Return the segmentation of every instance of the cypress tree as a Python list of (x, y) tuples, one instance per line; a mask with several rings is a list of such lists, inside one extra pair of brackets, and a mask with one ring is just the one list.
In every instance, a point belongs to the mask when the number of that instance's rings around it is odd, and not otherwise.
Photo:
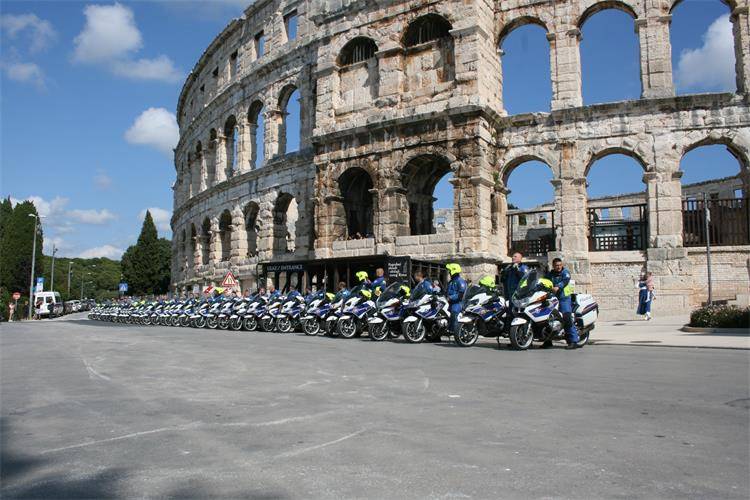
[[(33, 202), (25, 201), (17, 204), (10, 215), (3, 224), (0, 252), (2, 256), (2, 268), (0, 268), (0, 284), (10, 291), (28, 291), (31, 270), (32, 252), (34, 229), (37, 220), (28, 216), (32, 214), (39, 217)], [(43, 243), (41, 226), (37, 235), (36, 250), (35, 277), (42, 275), (43, 269), (42, 249)], [(2, 208), (4, 214), (6, 209)]]
[(168, 290), (169, 284), (171, 245), (168, 240), (158, 238), (158, 233), (151, 214), (147, 210), (141, 232), (136, 244), (128, 248), (123, 255), (121, 263), (123, 275), (128, 283), (132, 294), (157, 294), (164, 293)]

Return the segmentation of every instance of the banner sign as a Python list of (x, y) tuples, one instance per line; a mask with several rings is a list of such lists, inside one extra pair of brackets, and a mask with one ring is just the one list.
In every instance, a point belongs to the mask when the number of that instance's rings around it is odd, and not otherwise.
[(408, 279), (409, 277), (408, 271), (409, 271), (409, 257), (389, 257), (387, 263), (387, 276), (392, 279)]
[(279, 264), (269, 264), (265, 265), (265, 272), (300, 272), (305, 271), (305, 264), (300, 263), (296, 263), (286, 264), (281, 263)]

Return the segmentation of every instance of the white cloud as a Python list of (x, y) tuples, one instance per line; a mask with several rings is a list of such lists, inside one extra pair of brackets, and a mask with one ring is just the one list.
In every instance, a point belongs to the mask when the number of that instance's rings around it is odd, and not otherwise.
[(124, 60), (114, 62), (112, 66), (112, 72), (116, 75), (121, 76), (135, 80), (151, 80), (172, 83), (181, 81), (183, 77), (182, 73), (175, 67), (173, 62), (164, 54), (153, 59)]
[(677, 87), (682, 90), (689, 89), (695, 91), (708, 91), (725, 90), (730, 91), (736, 89), (734, 42), (731, 23), (728, 14), (721, 16), (714, 21), (703, 36), (703, 44), (700, 48), (681, 51), (676, 72), (676, 79)]
[(82, 31), (74, 40), (73, 62), (102, 65), (115, 75), (135, 80), (159, 81), (169, 83), (179, 82), (184, 77), (167, 55), (160, 55), (154, 58), (135, 58), (135, 54), (143, 47), (143, 37), (135, 22), (133, 11), (123, 4), (116, 3), (112, 5), (90, 5), (83, 8), (86, 22)]
[(79, 254), (78, 257), (83, 258), (98, 258), (102, 257), (111, 259), (115, 260), (119, 260), (123, 254), (124, 250), (116, 247), (112, 245), (107, 244), (102, 246), (91, 248), (84, 251)]
[(48, 236), (44, 238), (43, 247), (44, 245), (44, 254), (51, 256), (53, 251), (53, 247), (57, 249), (56, 257), (60, 257), (64, 254), (69, 254), (73, 247), (72, 245), (62, 238), (58, 236), (50, 237)]
[(11, 203), (14, 205), (22, 201), (29, 201), (33, 202), (39, 215), (48, 218), (54, 218), (64, 214), (64, 210), (69, 201), (68, 198), (60, 197), (58, 196), (49, 201), (48, 201), (41, 197), (37, 196), (30, 196), (20, 199), (11, 197)]
[(139, 115), (131, 127), (126, 131), (125, 136), (126, 141), (132, 144), (146, 145), (154, 148), (171, 157), (179, 139), (179, 129), (174, 114), (163, 108), (149, 108)]
[(7, 62), (0, 65), (8, 78), (14, 81), (22, 83), (28, 83), (33, 85), (39, 90), (43, 90), (46, 88), (44, 71), (36, 63), (24, 62)]
[(138, 216), (141, 221), (145, 218), (146, 210), (150, 211), (155, 224), (158, 230), (162, 233), (167, 233), (171, 232), (171, 224), (170, 224), (172, 215), (171, 211), (156, 207), (150, 207), (141, 211)]
[(116, 219), (116, 215), (106, 209), (98, 210), (90, 209), (86, 210), (77, 209), (68, 211), (66, 216), (80, 223), (96, 225), (104, 225)]
[(134, 16), (132, 10), (118, 3), (112, 5), (89, 5), (84, 8), (86, 23), (82, 31), (74, 40), (75, 49), (73, 57), (76, 62), (91, 63), (106, 62), (110, 60), (125, 57), (142, 47), (142, 36), (135, 23)]
[(22, 14), (18, 15), (7, 14), (0, 16), (0, 29), (7, 35), (9, 39), (15, 40), (22, 32), (27, 32), (28, 36), (28, 50), (32, 53), (38, 52), (45, 49), (57, 38), (57, 34), (51, 24), (47, 21), (41, 19), (34, 14)]
[(103, 169), (99, 169), (93, 179), (95, 186), (100, 190), (105, 190), (109, 189), (112, 185), (112, 178), (108, 176), (108, 175)]

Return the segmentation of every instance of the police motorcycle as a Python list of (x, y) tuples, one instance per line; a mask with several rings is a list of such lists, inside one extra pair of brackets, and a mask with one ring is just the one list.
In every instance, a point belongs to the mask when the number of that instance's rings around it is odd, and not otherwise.
[[(559, 301), (552, 291), (553, 286), (551, 281), (543, 276), (540, 271), (533, 269), (525, 274), (512, 298), (513, 317), (508, 335), (512, 346), (516, 349), (525, 350), (531, 346), (534, 340), (542, 342), (558, 340), (564, 340), (566, 335), (563, 322), (563, 316), (559, 309)], [(573, 294), (573, 316), (579, 331), (579, 340), (578, 345), (581, 347), (588, 343), (590, 332), (594, 329), (596, 320), (598, 316), (598, 305), (590, 294)], [(568, 284), (572, 288), (574, 283)]]
[(242, 323), (243, 328), (248, 331), (253, 331), (257, 330), (259, 323), (261, 317), (265, 314), (267, 305), (269, 300), (266, 296), (258, 294), (249, 303), (244, 313)]
[(178, 321), (179, 326), (184, 327), (190, 326), (191, 318), (193, 314), (196, 304), (196, 299), (188, 299), (185, 303), (177, 315)]
[(330, 312), (336, 296), (332, 293), (319, 290), (313, 294), (310, 298), (304, 314), (301, 318), (302, 327), (305, 334), (309, 336), (313, 336), (317, 335), (324, 329), (325, 323), (325, 319)]
[(207, 318), (208, 312), (212, 304), (207, 299), (203, 299), (193, 310), (189, 318), (190, 326), (197, 328), (202, 328), (206, 327), (207, 322)]
[(218, 328), (222, 330), (226, 330), (229, 329), (231, 318), (234, 314), (234, 310), (240, 299), (234, 298), (225, 298), (223, 302), (222, 306), (217, 316)]
[(337, 321), (336, 328), (337, 332), (343, 337), (349, 339), (362, 334), (368, 327), (367, 317), (374, 312), (375, 306), (373, 299), (373, 293), (368, 288), (368, 284), (360, 284), (353, 288), (350, 295), (346, 300), (341, 310), (341, 314)]
[(430, 341), (439, 341), (443, 335), (450, 335), (449, 328), (449, 320), (450, 316), (448, 300), (445, 296), (432, 292), (425, 287), (417, 286), (411, 296), (402, 323), (402, 334), (408, 343), (420, 343), (426, 338)]
[(400, 281), (389, 285), (380, 295), (376, 301), (376, 312), (368, 318), (368, 328), (370, 339), (374, 341), (382, 341), (389, 337), (393, 338), (398, 337), (401, 333), (401, 323), (407, 305), (409, 301), (410, 289), (406, 281)]
[(239, 298), (235, 301), (229, 320), (229, 329), (236, 331), (242, 330), (245, 315), (249, 306), (253, 302), (253, 297), (247, 297), (245, 298)]
[(210, 329), (217, 329), (219, 324), (219, 320), (218, 316), (223, 309), (225, 305), (225, 300), (222, 298), (214, 301), (205, 312), (204, 315), (206, 321), (205, 326)]
[(484, 276), (479, 282), (468, 287), (462, 301), (462, 311), (458, 317), (459, 328), (455, 338), (456, 345), (466, 347), (473, 346), (480, 336), (487, 337), (497, 337), (506, 336), (511, 317), (505, 300), (500, 294), (495, 285), (495, 279), (491, 276)]
[(276, 318), (279, 311), (284, 301), (284, 297), (280, 295), (269, 300), (264, 312), (260, 319), (260, 327), (267, 332), (272, 332), (275, 330)]
[(343, 313), (344, 305), (351, 294), (348, 289), (343, 289), (336, 293), (333, 299), (331, 299), (331, 306), (326, 315), (322, 317), (325, 325), (325, 335), (334, 337), (340, 335), (337, 328), (339, 319)]
[(291, 293), (286, 296), (279, 309), (276, 315), (275, 327), (277, 332), (284, 333), (289, 333), (295, 330), (299, 325), (301, 316), (304, 311), (305, 303), (304, 297), (298, 293)]

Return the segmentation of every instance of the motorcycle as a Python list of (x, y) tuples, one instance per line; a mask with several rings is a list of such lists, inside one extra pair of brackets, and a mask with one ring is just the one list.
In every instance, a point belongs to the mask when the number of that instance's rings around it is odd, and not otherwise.
[(362, 334), (368, 328), (367, 317), (375, 309), (375, 304), (372, 298), (372, 292), (364, 287), (366, 285), (359, 285), (352, 289), (351, 293), (344, 303), (341, 314), (337, 321), (336, 330), (345, 338), (349, 339)]
[(497, 337), (506, 336), (509, 324), (509, 312), (504, 298), (500, 296), (496, 289), (474, 284), (467, 288), (462, 301), (462, 311), (458, 317), (459, 328), (454, 340), (459, 346), (466, 347), (473, 346), (480, 336), (487, 337)]
[(425, 287), (417, 287), (410, 298), (402, 325), (402, 333), (407, 342), (414, 343), (420, 343), (426, 338), (430, 341), (438, 341), (444, 335), (450, 335), (448, 328), (450, 315), (448, 301), (444, 296), (433, 293)]
[(337, 329), (338, 321), (343, 312), (343, 307), (350, 295), (348, 290), (344, 289), (339, 291), (332, 300), (331, 306), (324, 318), (325, 324), (325, 334), (331, 336), (337, 336), (339, 333)]
[(316, 336), (324, 328), (325, 318), (331, 310), (331, 305), (334, 299), (334, 294), (325, 292), (324, 290), (320, 290), (313, 295), (310, 299), (305, 312), (305, 315), (301, 317), (301, 320), (304, 333), (309, 336)]
[[(538, 270), (534, 269), (527, 272), (521, 280), (518, 288), (512, 297), (513, 313), (509, 334), (509, 338), (513, 348), (520, 350), (527, 350), (534, 341), (544, 342), (565, 339), (565, 334), (562, 314), (559, 310), (559, 300), (553, 295), (551, 283), (548, 279), (544, 279)], [(581, 348), (588, 343), (590, 332), (594, 329), (596, 320), (598, 316), (598, 305), (590, 294), (574, 294), (572, 298), (574, 319), (579, 330), (579, 340), (578, 344)]]
[(244, 315), (242, 324), (244, 329), (248, 331), (253, 331), (257, 330), (259, 323), (259, 319), (265, 314), (268, 298), (264, 296), (258, 295), (248, 305)]
[(281, 305), (276, 316), (276, 330), (281, 333), (289, 333), (296, 329), (299, 324), (299, 319), (304, 308), (304, 297), (298, 294), (291, 297), (287, 297)]
[(260, 325), (263, 330), (267, 332), (273, 332), (275, 329), (276, 317), (284, 299), (284, 296), (279, 296), (269, 301), (260, 321)]
[(400, 335), (401, 323), (408, 299), (409, 288), (406, 282), (396, 282), (387, 287), (376, 300), (376, 312), (368, 318), (368, 327), (370, 339), (374, 341), (382, 341), (389, 337), (395, 338)]

